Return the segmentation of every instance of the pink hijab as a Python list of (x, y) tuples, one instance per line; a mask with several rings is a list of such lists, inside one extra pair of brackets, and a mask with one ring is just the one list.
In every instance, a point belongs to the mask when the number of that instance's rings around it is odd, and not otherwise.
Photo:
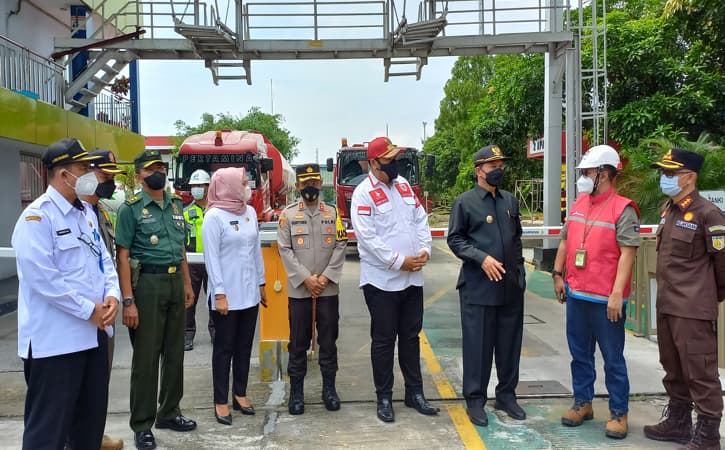
[(243, 215), (246, 209), (247, 191), (248, 193), (247, 185), (246, 172), (245, 168), (229, 167), (216, 170), (212, 176), (208, 194), (208, 208), (219, 208), (238, 215)]

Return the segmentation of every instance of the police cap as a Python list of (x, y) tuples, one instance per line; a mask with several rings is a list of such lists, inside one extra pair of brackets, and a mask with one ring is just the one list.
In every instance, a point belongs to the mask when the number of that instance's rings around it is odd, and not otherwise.
[(310, 180), (321, 180), (320, 168), (319, 164), (313, 163), (309, 163), (307, 164), (301, 164), (296, 167), (296, 176), (297, 182), (301, 183)]
[(45, 166), (49, 169), (63, 165), (71, 164), (84, 161), (90, 161), (100, 158), (97, 156), (93, 156), (89, 154), (78, 139), (72, 138), (65, 138), (50, 144), (43, 155), (42, 160)]
[(156, 163), (163, 163), (160, 152), (159, 150), (146, 150), (137, 155), (135, 159), (134, 158), (134, 163), (136, 170), (148, 168), (150, 166)]
[(511, 158), (504, 156), (499, 147), (495, 145), (487, 145), (476, 152), (474, 156), (474, 165), (477, 166), (489, 162), (499, 160), (506, 160)]
[(99, 158), (91, 162), (91, 166), (93, 169), (97, 169), (110, 174), (116, 174), (123, 173), (123, 170), (118, 167), (116, 159), (114, 154), (112, 151), (103, 149), (96, 149), (88, 153), (93, 156), (98, 156)]
[(656, 168), (672, 170), (681, 169), (688, 169), (698, 173), (704, 161), (704, 156), (697, 153), (677, 148), (671, 148), (663, 155), (662, 159), (651, 164), (651, 168)]

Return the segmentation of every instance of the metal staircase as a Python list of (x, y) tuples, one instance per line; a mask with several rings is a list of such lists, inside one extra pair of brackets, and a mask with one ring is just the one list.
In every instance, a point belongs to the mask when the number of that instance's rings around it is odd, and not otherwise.
[[(138, 58), (133, 52), (126, 50), (105, 49), (91, 53), (92, 59), (86, 68), (82, 73), (69, 83), (65, 93), (65, 101), (71, 105), (71, 111), (78, 112), (87, 107), (90, 102), (97, 97), (102, 90), (111, 85), (116, 76), (128, 65), (131, 60)], [(74, 98), (78, 94), (82, 94), (78, 98)]]
[[(431, 52), (432, 46), (438, 35), (442, 33), (447, 23), (446, 17), (447, 11), (444, 10), (440, 17), (427, 20), (419, 20), (419, 22), (409, 24), (404, 16), (392, 36), (393, 48), (402, 52), (403, 50), (408, 49), (412, 52), (419, 49), (427, 51), (426, 56), (394, 57), (384, 58), (384, 63), (385, 69), (384, 80), (387, 82), (391, 76), (415, 76), (416, 80), (420, 80), (422, 69), (428, 62), (428, 56)], [(391, 71), (393, 65), (405, 66), (405, 69), (395, 72)]]

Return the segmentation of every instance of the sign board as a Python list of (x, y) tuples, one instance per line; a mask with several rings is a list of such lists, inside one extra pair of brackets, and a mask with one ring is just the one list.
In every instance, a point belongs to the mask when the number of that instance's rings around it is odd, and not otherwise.
[(725, 212), (725, 190), (707, 190), (703, 191), (698, 191), (702, 196), (710, 201), (718, 207), (721, 211)]

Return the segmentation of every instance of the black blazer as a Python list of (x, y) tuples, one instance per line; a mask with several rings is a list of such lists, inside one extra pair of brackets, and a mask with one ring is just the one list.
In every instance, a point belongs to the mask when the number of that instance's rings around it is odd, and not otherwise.
[[(495, 195), (478, 185), (471, 190), (463, 193), (456, 198), (451, 209), (447, 242), (453, 253), (463, 261), (456, 287), (460, 292), (463, 303), (493, 306), (522, 302), (526, 285), (521, 237), (522, 233), (518, 200), (509, 192), (497, 189)], [(480, 266), (488, 254), (502, 263), (506, 272), (503, 279), (497, 282), (489, 280)]]

